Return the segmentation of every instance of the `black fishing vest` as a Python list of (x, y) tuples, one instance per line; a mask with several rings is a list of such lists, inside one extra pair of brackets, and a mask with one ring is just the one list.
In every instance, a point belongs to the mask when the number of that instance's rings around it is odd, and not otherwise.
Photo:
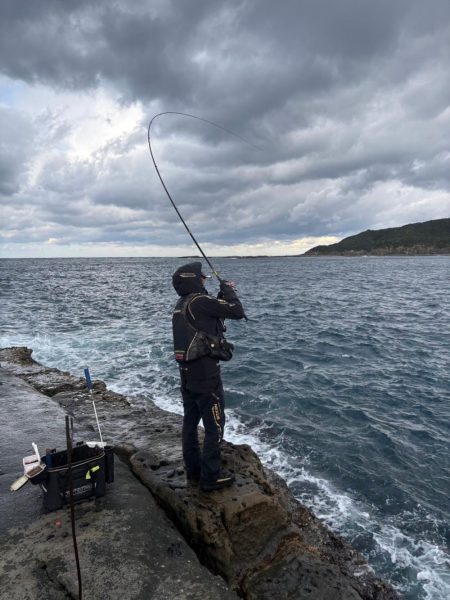
[(201, 293), (193, 293), (185, 297), (180, 298), (175, 307), (172, 318), (175, 359), (179, 362), (189, 362), (207, 356), (220, 360), (227, 361), (232, 358), (234, 346), (223, 337), (223, 324), (220, 328), (221, 335), (212, 335), (198, 329), (191, 323), (188, 312), (191, 301), (195, 298), (202, 295)]

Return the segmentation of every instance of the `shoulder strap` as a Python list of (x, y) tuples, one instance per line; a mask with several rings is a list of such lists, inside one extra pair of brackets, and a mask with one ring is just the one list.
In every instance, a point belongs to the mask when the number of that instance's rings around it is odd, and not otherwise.
[(188, 310), (192, 301), (196, 298), (200, 296), (205, 295), (200, 293), (193, 293), (188, 295), (181, 307), (180, 312), (186, 323), (190, 328), (196, 331), (200, 331), (197, 327), (196, 328), (189, 318)]

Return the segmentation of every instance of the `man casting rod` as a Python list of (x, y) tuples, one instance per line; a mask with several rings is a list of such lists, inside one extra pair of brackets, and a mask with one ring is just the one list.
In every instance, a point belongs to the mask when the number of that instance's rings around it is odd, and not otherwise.
[(192, 233), (177, 207), (166, 186), (160, 173), (153, 154), (151, 144), (151, 127), (154, 120), (158, 117), (170, 114), (183, 116), (195, 119), (210, 124), (240, 139), (254, 148), (259, 149), (243, 137), (224, 127), (218, 124), (203, 118), (187, 113), (172, 111), (166, 111), (155, 115), (151, 120), (148, 127), (148, 141), (150, 153), (154, 166), (163, 187), (178, 216), (195, 244), (216, 277), (221, 282), (222, 280), (218, 273), (208, 258), (203, 251), (201, 247)]

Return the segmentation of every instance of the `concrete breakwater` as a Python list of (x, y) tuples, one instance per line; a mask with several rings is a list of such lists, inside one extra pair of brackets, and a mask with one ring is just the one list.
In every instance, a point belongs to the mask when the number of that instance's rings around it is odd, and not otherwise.
[[(297, 502), (282, 479), (264, 467), (249, 446), (224, 443), (223, 465), (236, 474), (236, 485), (226, 490), (207, 494), (186, 483), (181, 454), (181, 417), (162, 410), (150, 402), (144, 407), (134, 405), (124, 396), (108, 391), (104, 383), (97, 380), (94, 384), (95, 400), (104, 438), (113, 444), (118, 457), (117, 480), (109, 489), (105, 498), (77, 505), (77, 517), (84, 578), (92, 588), (90, 598), (233, 598), (237, 594), (251, 600), (307, 598), (317, 600), (391, 600), (399, 597), (393, 589), (374, 575), (363, 558), (346, 542), (323, 525), (308, 509)], [(30, 524), (9, 531), (3, 535), (3, 588), (15, 592), (27, 579), (30, 592), (41, 590), (37, 596), (7, 594), (9, 598), (59, 598), (76, 597), (76, 572), (71, 555), (70, 536), (51, 529), (58, 514), (67, 515), (67, 510), (37, 515)], [(50, 397), (63, 431), (64, 411), (75, 415), (75, 428), (85, 436), (94, 437), (92, 405), (83, 379), (35, 363), (28, 348), (0, 349), (3, 397), (19, 378), (30, 394), (39, 393), (47, 404)], [(27, 561), (17, 566), (17, 548), (27, 555)], [(130, 561), (126, 569), (119, 566), (121, 559)], [(110, 570), (116, 587), (107, 581)], [(46, 584), (51, 593), (47, 596), (42, 594)], [(27, 423), (28, 437), (33, 427)], [(39, 497), (38, 489), (30, 490)], [(24, 388), (15, 395), (24, 395)], [(137, 478), (130, 476), (129, 468)]]

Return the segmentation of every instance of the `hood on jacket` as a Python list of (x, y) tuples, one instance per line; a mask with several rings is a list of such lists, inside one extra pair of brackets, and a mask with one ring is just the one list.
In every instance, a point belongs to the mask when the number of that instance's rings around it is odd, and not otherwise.
[(204, 287), (202, 278), (206, 277), (202, 272), (202, 266), (201, 262), (193, 262), (179, 267), (173, 275), (172, 280), (173, 286), (179, 296), (184, 296), (192, 293), (196, 293), (200, 292), (207, 293), (205, 287)]

